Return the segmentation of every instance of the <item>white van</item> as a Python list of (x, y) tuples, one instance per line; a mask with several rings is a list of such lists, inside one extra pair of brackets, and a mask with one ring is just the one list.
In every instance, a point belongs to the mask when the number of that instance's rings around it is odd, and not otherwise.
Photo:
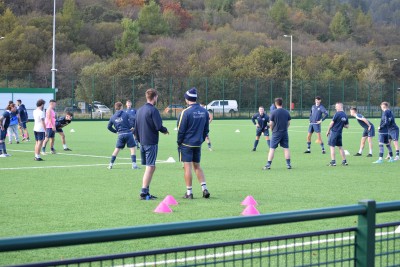
[(213, 100), (206, 106), (207, 110), (211, 113), (223, 113), (221, 112), (228, 113), (233, 113), (238, 111), (238, 105), (236, 100)]

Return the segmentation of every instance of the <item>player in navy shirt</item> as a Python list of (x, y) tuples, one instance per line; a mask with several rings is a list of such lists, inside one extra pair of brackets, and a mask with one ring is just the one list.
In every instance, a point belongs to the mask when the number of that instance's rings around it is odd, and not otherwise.
[(266, 165), (262, 170), (270, 170), (272, 162), (276, 148), (280, 145), (284, 150), (284, 154), (286, 161), (287, 169), (291, 169), (291, 163), (289, 145), (288, 127), (290, 126), (290, 122), (291, 118), (290, 113), (286, 110), (282, 108), (283, 101), (282, 98), (275, 98), (275, 104), (277, 109), (272, 112), (270, 118), (270, 124), (272, 135), (268, 157), (268, 161)]
[(181, 112), (178, 117), (178, 132), (177, 141), (180, 161), (182, 161), (184, 165), (184, 177), (186, 185), (186, 192), (183, 198), (188, 199), (193, 199), (192, 188), (192, 166), (202, 188), (202, 193), (204, 198), (209, 198), (210, 194), (207, 188), (204, 173), (200, 165), (201, 153), (201, 146), (208, 134), (209, 130), (209, 115), (206, 109), (200, 106), (197, 102), (197, 89), (193, 87), (184, 94), (185, 100), (188, 107)]
[[(130, 122), (133, 128), (135, 126), (136, 116), (137, 110), (132, 107), (132, 103), (131, 100), (127, 100), (126, 103), (126, 108), (125, 112), (129, 115), (130, 121)], [(136, 139), (135, 140), (138, 150), (140, 147), (138, 141)], [(134, 137), (135, 138), (135, 135)]]
[(112, 154), (108, 169), (112, 169), (116, 158), (120, 150), (126, 146), (130, 148), (132, 164), (132, 169), (138, 169), (136, 162), (136, 152), (135, 150), (136, 144), (134, 140), (132, 132), (133, 130), (128, 114), (122, 110), (123, 106), (122, 102), (116, 102), (114, 106), (116, 111), (114, 115), (110, 119), (108, 125), (108, 130), (114, 133), (118, 133), (118, 137), (114, 151)]
[(354, 155), (355, 156), (361, 156), (362, 154), (363, 149), (365, 145), (366, 140), (368, 139), (369, 147), (369, 153), (366, 157), (372, 157), (372, 148), (373, 146), (372, 139), (375, 135), (375, 130), (374, 125), (361, 114), (357, 112), (357, 108), (353, 107), (350, 110), (350, 114), (357, 119), (357, 121), (364, 130), (362, 135), (359, 152)]
[(339, 147), (339, 151), (342, 158), (342, 166), (348, 166), (345, 153), (343, 149), (342, 138), (342, 132), (343, 128), (349, 128), (349, 123), (348, 118), (346, 114), (343, 110), (343, 104), (338, 101), (335, 105), (336, 112), (337, 111), (333, 117), (326, 134), (328, 137), (328, 145), (330, 146), (331, 162), (327, 166), (336, 166), (335, 153), (335, 146)]
[(18, 112), (20, 119), (20, 129), (22, 137), (22, 141), (27, 140), (25, 141), (30, 141), (29, 136), (29, 132), (28, 132), (26, 124), (28, 123), (28, 113), (25, 106), (19, 98), (17, 101), (18, 108)]
[(63, 128), (71, 123), (73, 118), (73, 114), (72, 113), (68, 111), (65, 116), (60, 117), (56, 119), (56, 131), (59, 135), (60, 134), (63, 146), (64, 151), (71, 151), (70, 147), (69, 149), (66, 143), (65, 135), (62, 128)]
[(261, 134), (263, 133), (265, 137), (266, 142), (267, 140), (268, 147), (270, 146), (269, 133), (269, 125), (268, 127), (269, 120), (269, 116), (266, 114), (263, 106), (259, 106), (259, 112), (253, 115), (252, 117), (252, 121), (253, 123), (256, 127), (256, 135), (253, 148), (252, 151), (256, 151), (256, 149), (258, 145)]
[(382, 111), (381, 121), (378, 129), (379, 135), (379, 159), (373, 163), (383, 163), (384, 146), (385, 144), (389, 152), (389, 162), (394, 162), (392, 149), (390, 143), (390, 137), (394, 142), (396, 149), (396, 155), (397, 161), (399, 158), (398, 137), (399, 133), (399, 129), (395, 122), (395, 119), (393, 114), (389, 108), (389, 102), (382, 102), (380, 106)]
[(11, 118), (11, 113), (15, 112), (17, 111), (17, 107), (14, 103), (10, 103), (6, 108), (6, 109), (1, 117), (0, 115), (0, 157), (8, 157), (11, 155), (7, 154), (5, 141), (8, 127), (9, 127), (10, 122)]
[(134, 133), (142, 148), (140, 148), (142, 165), (146, 165), (146, 169), (143, 176), (142, 187), (140, 195), (140, 200), (148, 200), (155, 199), (158, 198), (152, 195), (151, 196), (149, 187), (156, 168), (155, 164), (158, 150), (159, 132), (165, 134), (169, 134), (168, 129), (162, 125), (162, 120), (159, 111), (155, 108), (158, 98), (158, 94), (157, 90), (150, 88), (145, 93), (147, 103), (141, 107), (137, 112), (136, 120), (134, 129)]
[(317, 96), (316, 98), (315, 96), (315, 104), (311, 108), (309, 120), (309, 125), (307, 139), (307, 150), (303, 153), (311, 153), (310, 146), (311, 148), (311, 139), (312, 135), (314, 132), (317, 134), (317, 138), (316, 142), (320, 144), (321, 145), (322, 153), (325, 154), (325, 151), (324, 144), (321, 137), (321, 123), (327, 118), (328, 114), (327, 110), (325, 108), (321, 103), (321, 97)]

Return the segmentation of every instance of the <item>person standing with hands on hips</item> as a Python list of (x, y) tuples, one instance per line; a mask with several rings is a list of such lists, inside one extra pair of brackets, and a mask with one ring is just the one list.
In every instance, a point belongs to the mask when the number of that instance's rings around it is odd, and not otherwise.
[(342, 134), (343, 128), (349, 128), (349, 123), (348, 118), (346, 114), (343, 110), (343, 104), (338, 101), (335, 105), (336, 112), (331, 121), (326, 134), (328, 138), (328, 145), (330, 146), (331, 162), (327, 166), (336, 166), (335, 153), (335, 146), (339, 147), (339, 151), (342, 158), (342, 166), (346, 166), (348, 165), (342, 143)]
[(186, 192), (183, 198), (188, 199), (193, 199), (192, 186), (192, 166), (202, 188), (202, 193), (204, 198), (209, 198), (210, 194), (207, 187), (204, 173), (200, 165), (201, 153), (201, 145), (205, 140), (209, 131), (209, 115), (206, 109), (200, 106), (197, 102), (197, 89), (193, 87), (184, 94), (185, 100), (188, 106), (178, 117), (178, 132), (177, 141), (180, 161), (184, 162), (184, 177), (186, 185)]
[(141, 155), (141, 161), (142, 165), (147, 165), (143, 176), (142, 187), (140, 195), (140, 200), (151, 200), (158, 198), (150, 193), (149, 187), (156, 168), (155, 164), (158, 152), (159, 132), (165, 134), (169, 134), (168, 129), (162, 125), (162, 120), (159, 111), (155, 108), (158, 98), (158, 91), (150, 87), (145, 94), (147, 103), (141, 107), (137, 112), (134, 130), (134, 134), (141, 145), (140, 149)]

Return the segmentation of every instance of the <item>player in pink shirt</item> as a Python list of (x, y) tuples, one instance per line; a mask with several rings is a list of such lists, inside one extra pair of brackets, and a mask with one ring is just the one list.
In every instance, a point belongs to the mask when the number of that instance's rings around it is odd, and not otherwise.
[(51, 101), (50, 99), (49, 105), (46, 111), (45, 123), (46, 129), (46, 137), (43, 143), (42, 150), (42, 155), (46, 155), (46, 146), (48, 141), (50, 140), (51, 154), (55, 154), (56, 152), (54, 149), (54, 139), (56, 131), (56, 123), (55, 125), (56, 119), (55, 109), (56, 105), (56, 101), (52, 99)]

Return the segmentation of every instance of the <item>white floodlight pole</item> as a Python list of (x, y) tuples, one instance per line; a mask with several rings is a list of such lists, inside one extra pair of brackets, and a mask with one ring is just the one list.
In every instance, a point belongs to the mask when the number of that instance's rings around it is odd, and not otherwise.
[(52, 70), (51, 68), (52, 74), (52, 89), (56, 90), (55, 89), (55, 73), (57, 70), (55, 67), (55, 33), (56, 15), (56, 0), (53, 0), (54, 4), (53, 15), (53, 44), (52, 48), (53, 52), (52, 57)]
[(291, 55), (290, 72), (290, 95), (289, 99), (290, 105), (290, 113), (292, 110), (292, 92), (293, 76), (293, 40), (293, 36), (291, 35), (284, 35), (284, 37), (290, 37), (291, 45)]

